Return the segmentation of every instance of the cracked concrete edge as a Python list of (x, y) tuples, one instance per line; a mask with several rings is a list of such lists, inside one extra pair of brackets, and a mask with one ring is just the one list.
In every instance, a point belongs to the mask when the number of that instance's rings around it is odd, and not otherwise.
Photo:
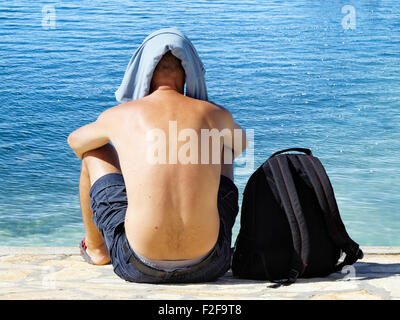
[[(71, 255), (79, 254), (78, 246), (74, 247), (31, 247), (27, 246), (23, 247), (9, 246), (0, 246), (0, 255), (19, 255), (23, 254), (38, 255), (52, 255), (50, 254), (58, 255), (62, 254)], [(364, 253), (364, 254), (385, 255), (400, 255), (400, 246), (364, 246), (366, 247), (361, 247)]]

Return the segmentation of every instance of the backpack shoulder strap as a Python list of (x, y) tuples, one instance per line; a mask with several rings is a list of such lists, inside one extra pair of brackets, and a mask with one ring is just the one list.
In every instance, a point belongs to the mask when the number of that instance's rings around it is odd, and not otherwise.
[(330, 180), (321, 162), (316, 157), (308, 155), (303, 155), (298, 157), (309, 178), (314, 189), (319, 203), (322, 209), (328, 232), (329, 235), (333, 242), (347, 254), (343, 262), (336, 267), (336, 272), (342, 269), (344, 265), (349, 265), (355, 263), (358, 259), (362, 259), (363, 253), (358, 244), (352, 240), (348, 234), (341, 218)]
[(284, 211), (288, 220), (292, 236), (294, 251), (292, 261), (292, 266), (286, 284), (294, 283), (297, 279), (304, 271), (307, 265), (310, 249), (310, 244), (308, 231), (306, 223), (296, 189), (289, 167), (287, 157), (284, 155), (272, 157), (265, 163), (269, 165), (276, 184), (279, 195), (280, 196)]

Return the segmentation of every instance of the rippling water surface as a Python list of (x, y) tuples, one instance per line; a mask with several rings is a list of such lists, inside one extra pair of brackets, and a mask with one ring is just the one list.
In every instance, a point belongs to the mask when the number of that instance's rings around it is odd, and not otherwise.
[[(295, 1), (39, 1), (1, 1), (0, 7), (0, 245), (76, 245), (84, 233), (79, 207), (78, 186), (80, 163), (66, 143), (67, 136), (74, 129), (93, 120), (105, 109), (115, 105), (114, 92), (119, 85), (131, 55), (149, 33), (160, 28), (175, 26), (182, 30), (194, 43), (205, 65), (210, 99), (229, 108), (238, 122), (245, 127), (255, 130), (255, 167), (259, 166), (273, 151), (293, 146), (309, 147), (322, 161), (331, 178), (343, 219), (351, 236), (362, 245), (400, 245), (400, 53), (400, 5), (398, 1), (351, 1), (356, 17), (355, 29), (344, 29), (342, 8), (350, 3), (346, 1)], [(46, 4), (55, 10), (55, 28), (47, 28), (50, 21), (42, 14)], [(241, 193), (252, 171), (244, 171), (234, 177)], [(233, 235), (238, 232), (238, 219)]]

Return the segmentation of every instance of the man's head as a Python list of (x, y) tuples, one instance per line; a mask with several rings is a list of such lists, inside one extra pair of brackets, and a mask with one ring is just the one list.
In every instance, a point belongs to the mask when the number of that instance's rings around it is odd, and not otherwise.
[(174, 56), (171, 51), (167, 51), (163, 56), (155, 68), (151, 82), (150, 93), (157, 89), (160, 86), (164, 85), (175, 86), (179, 92), (183, 93), (183, 89), (185, 81), (185, 72), (181, 64), (181, 60)]

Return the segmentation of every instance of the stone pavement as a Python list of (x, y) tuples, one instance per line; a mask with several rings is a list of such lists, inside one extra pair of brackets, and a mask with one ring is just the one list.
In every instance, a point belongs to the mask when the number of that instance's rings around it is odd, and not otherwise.
[(190, 300), (201, 299), (231, 300), (242, 299), (263, 299), (267, 300), (284, 299), (343, 299), (347, 300), (356, 299), (400, 299), (400, 247), (364, 247), (365, 257), (353, 266), (348, 268), (341, 273), (335, 273), (326, 278), (300, 279), (294, 285), (272, 289), (269, 282), (235, 279), (230, 271), (216, 282), (200, 284), (176, 284), (157, 285), (130, 283), (120, 279), (114, 274), (111, 266), (95, 266), (87, 264), (80, 256), (78, 248), (62, 247), (0, 247), (0, 299), (118, 299), (186, 299)]

